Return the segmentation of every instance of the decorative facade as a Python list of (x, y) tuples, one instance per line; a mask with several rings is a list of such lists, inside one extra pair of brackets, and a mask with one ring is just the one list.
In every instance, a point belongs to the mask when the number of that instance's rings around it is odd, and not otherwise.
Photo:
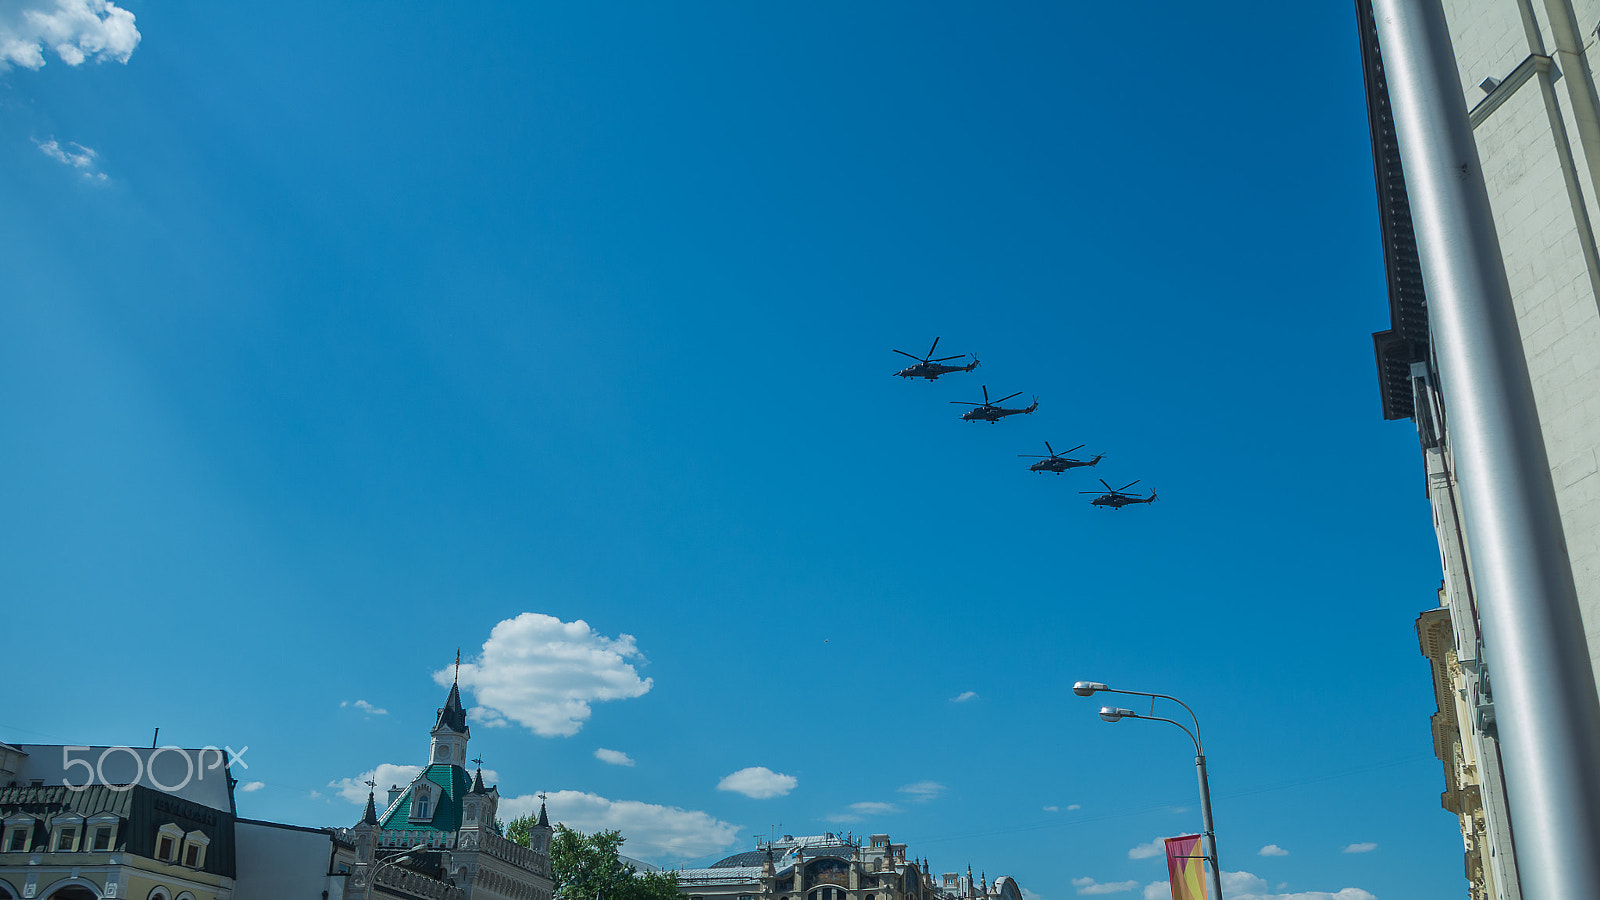
[(371, 791), (361, 822), (338, 835), (354, 847), (354, 863), (346, 893), (347, 900), (377, 900), (380, 896), (413, 900), (554, 900), (548, 847), (553, 832), (542, 804), (537, 825), (530, 830), (531, 846), (525, 847), (502, 836), (497, 830), (498, 788), (484, 785), (481, 766), (472, 774), (466, 769), (469, 732), (457, 685), (452, 685), (445, 706), (438, 710), (436, 723), (430, 734), (429, 763), (407, 786), (390, 788), (387, 805), (380, 814)]
[[(103, 748), (0, 744), (0, 883), (0, 900), (232, 900), (235, 871), (232, 786), (223, 761), (207, 783), (194, 779), (196, 760), (204, 770), (215, 750)], [(136, 764), (137, 774), (131, 769), (118, 778), (118, 768)]]
[[(1595, 23), (1600, 21), (1600, 0), (1444, 0), (1443, 5), (1511, 291), (1595, 676), (1600, 682), (1600, 252), (1593, 229), (1600, 210), (1600, 95), (1596, 86)], [(1441, 385), (1431, 343), (1428, 304), (1371, 1), (1356, 0), (1392, 326), (1374, 335), (1384, 418), (1413, 420), (1417, 429), (1444, 577), (1438, 606), (1418, 620), (1419, 635), (1431, 663), (1440, 712), (1433, 719), (1435, 750), (1445, 769), (1444, 806), (1461, 821), (1469, 896), (1491, 900), (1519, 900), (1520, 890), (1510, 810), (1518, 803), (1503, 781), (1490, 665), (1486, 664), (1471, 561), (1452, 447), (1448, 385)]]
[(1021, 891), (1012, 878), (1003, 875), (990, 884), (985, 874), (975, 881), (969, 866), (965, 874), (951, 872), (935, 878), (926, 860), (907, 859), (907, 844), (892, 842), (887, 834), (871, 835), (865, 845), (858, 837), (830, 833), (818, 836), (786, 836), (780, 841), (758, 842), (757, 849), (730, 856), (706, 868), (677, 870), (679, 890), (693, 900), (1023, 900)]

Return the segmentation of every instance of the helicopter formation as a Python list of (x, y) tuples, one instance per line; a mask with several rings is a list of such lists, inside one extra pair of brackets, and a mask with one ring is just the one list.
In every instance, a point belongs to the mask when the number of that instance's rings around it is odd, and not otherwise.
[[(927, 354), (921, 357), (899, 350), (893, 351), (918, 362), (892, 374), (904, 378), (921, 378), (935, 382), (940, 376), (956, 372), (970, 372), (981, 364), (975, 354), (961, 354), (939, 358), (933, 358), (940, 338), (936, 337)], [(1039, 407), (1038, 397), (1027, 407), (1007, 408), (1000, 405), (1020, 395), (1020, 391), (995, 400), (990, 399), (986, 385), (981, 385), (984, 401), (948, 401), (953, 404), (973, 407), (961, 413), (960, 418), (965, 421), (986, 421), (994, 425), (1007, 416), (1031, 414)], [(1081, 444), (1061, 453), (1055, 452), (1049, 442), (1045, 441), (1048, 456), (1019, 454), (1018, 457), (1038, 460), (1028, 466), (1031, 472), (1061, 474), (1073, 468), (1096, 467), (1105, 456), (1102, 452), (1084, 460), (1070, 458), (1071, 454), (1085, 446)], [(1140, 482), (1136, 480), (1118, 488), (1113, 488), (1103, 479), (1098, 479), (1106, 491), (1079, 491), (1080, 494), (1095, 495), (1090, 504), (1095, 507), (1119, 510), (1129, 505), (1150, 504), (1159, 499), (1153, 490), (1148, 496), (1127, 490)], [(944, 365), (952, 360), (962, 359), (970, 355), (972, 360), (968, 364)]]

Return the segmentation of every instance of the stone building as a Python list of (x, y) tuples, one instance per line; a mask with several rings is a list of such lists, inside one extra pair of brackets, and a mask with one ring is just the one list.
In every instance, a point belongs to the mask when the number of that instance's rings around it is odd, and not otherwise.
[[(1600, 675), (1600, 537), (1600, 257), (1592, 225), (1600, 216), (1600, 95), (1593, 75), (1600, 0), (1443, 0), (1457, 65), (1504, 258), (1593, 666)], [(1434, 717), (1434, 744), (1447, 776), (1443, 804), (1459, 817), (1470, 896), (1506, 900), (1520, 897), (1510, 810), (1518, 800), (1506, 792), (1495, 725), (1492, 673), (1484, 660), (1471, 561), (1452, 453), (1447, 386), (1441, 386), (1431, 347), (1428, 306), (1370, 0), (1356, 0), (1392, 327), (1374, 336), (1384, 417), (1413, 420), (1419, 437), (1443, 572), (1439, 606), (1418, 620), (1419, 637), (1432, 665), (1440, 712)]]
[(0, 900), (232, 900), (235, 871), (233, 794), (227, 754), (217, 749), (94, 747), (0, 744)]
[(502, 836), (497, 830), (498, 790), (483, 783), (481, 765), (474, 774), (466, 769), (469, 732), (457, 685), (453, 685), (430, 733), (429, 763), (408, 785), (391, 787), (386, 806), (380, 814), (371, 791), (361, 822), (337, 835), (355, 849), (346, 900), (373, 900), (380, 896), (428, 900), (553, 900), (548, 843), (553, 832), (542, 804), (537, 825), (530, 832), (532, 847), (525, 847)]
[(888, 834), (872, 834), (865, 844), (856, 836), (828, 833), (820, 836), (786, 837), (777, 841), (759, 841), (756, 850), (735, 854), (705, 868), (677, 870), (679, 890), (693, 900), (1022, 900), (1022, 892), (1011, 877), (1003, 876), (990, 883), (985, 875), (974, 881), (969, 866), (965, 874), (953, 872), (934, 877), (926, 860), (907, 859), (907, 844), (892, 842)]

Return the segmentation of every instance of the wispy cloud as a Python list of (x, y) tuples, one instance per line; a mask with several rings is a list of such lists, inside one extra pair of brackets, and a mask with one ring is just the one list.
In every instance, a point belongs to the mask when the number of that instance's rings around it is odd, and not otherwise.
[[(461, 664), (459, 678), (461, 685), (472, 690), (479, 704), (470, 712), (474, 721), (493, 728), (515, 722), (544, 737), (575, 735), (591, 716), (591, 703), (640, 697), (652, 688), (653, 680), (640, 677), (633, 662), (645, 662), (632, 635), (622, 634), (613, 639), (596, 633), (583, 619), (568, 623), (547, 615), (529, 612), (495, 624), (477, 662)], [(437, 683), (449, 685), (455, 673), (448, 667), (433, 674)]]
[(1165, 837), (1158, 837), (1151, 841), (1138, 845), (1130, 849), (1127, 854), (1129, 859), (1143, 859), (1164, 856), (1165, 852)]
[(53, 138), (43, 141), (33, 140), (43, 154), (62, 164), (79, 171), (83, 179), (94, 182), (103, 182), (107, 180), (107, 176), (99, 170), (96, 161), (98, 154), (92, 149), (73, 142), (68, 142), (64, 145)]
[[(1223, 870), (1220, 877), (1224, 896), (1231, 900), (1378, 900), (1373, 894), (1363, 889), (1352, 887), (1343, 888), (1337, 891), (1306, 891), (1281, 894), (1282, 884), (1275, 891), (1266, 880), (1248, 872), (1232, 872)], [(1169, 881), (1161, 881), (1147, 884), (1143, 892), (1144, 900), (1170, 900), (1171, 895)]]
[(594, 751), (594, 758), (611, 765), (630, 767), (635, 766), (636, 762), (624, 752), (605, 748), (599, 748)]
[(260, 781), (252, 781), (239, 786), (239, 790), (243, 792), (252, 792), (257, 791), (265, 787), (265, 783)]
[(1373, 851), (1377, 849), (1378, 845), (1373, 842), (1361, 842), (1350, 844), (1344, 847), (1342, 853), (1365, 853)]
[[(723, 850), (735, 843), (744, 826), (728, 823), (701, 811), (628, 800), (614, 800), (586, 792), (564, 790), (547, 793), (547, 807), (551, 820), (586, 833), (614, 829), (628, 836), (625, 851), (630, 856), (651, 860), (680, 860), (706, 856)], [(508, 821), (518, 816), (537, 812), (540, 800), (536, 793), (501, 799), (498, 815)]]
[(359, 699), (354, 701), (341, 701), (340, 708), (352, 707), (366, 713), (370, 716), (381, 715), (388, 715), (388, 710), (379, 708), (363, 699)]
[(858, 823), (870, 817), (889, 815), (900, 812), (900, 808), (894, 804), (880, 801), (861, 801), (849, 805), (849, 812), (837, 813), (823, 817), (826, 821), (837, 823)]
[(977, 699), (979, 695), (974, 691), (968, 690), (960, 693), (954, 697), (950, 698), (950, 702), (955, 703), (965, 703)]
[(900, 787), (897, 792), (909, 795), (915, 802), (923, 802), (930, 801), (936, 798), (946, 790), (946, 786), (940, 783), (929, 781), (920, 781)]
[(0, 3), (0, 73), (16, 65), (34, 71), (45, 65), (45, 51), (50, 50), (68, 66), (77, 66), (88, 60), (127, 63), (141, 39), (133, 14), (106, 0), (22, 0)]
[(1263, 847), (1258, 851), (1258, 855), (1265, 857), (1277, 857), (1288, 856), (1289, 852), (1274, 844), (1270, 844)]
[(1101, 895), (1131, 891), (1139, 887), (1139, 882), (1135, 880), (1106, 883), (1099, 883), (1092, 877), (1073, 878), (1071, 882), (1079, 895)]
[(739, 793), (755, 799), (763, 799), (784, 796), (790, 793), (799, 783), (796, 777), (772, 771), (763, 765), (739, 770), (724, 777), (717, 785), (717, 790)]
[(1047, 805), (1042, 807), (1043, 811), (1050, 812), (1056, 812), (1060, 811), (1060, 807), (1055, 805)]
[(1070, 804), (1065, 808), (1069, 811), (1073, 811), (1081, 809), (1081, 804)]

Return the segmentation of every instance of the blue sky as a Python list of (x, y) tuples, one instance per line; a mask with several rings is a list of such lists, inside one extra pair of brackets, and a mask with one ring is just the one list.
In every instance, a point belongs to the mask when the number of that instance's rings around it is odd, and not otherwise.
[[(6, 301), (0, 304), (0, 457), (8, 629), (48, 654), (0, 702), (0, 740), (92, 744), (249, 745), (241, 814), (306, 824), (351, 824), (360, 810), (339, 788), (422, 761), (443, 672), (461, 647), (468, 704), (482, 708), (472, 744), (509, 798), (550, 791), (557, 819), (624, 828), (633, 853), (661, 864), (705, 864), (771, 833), (888, 832), (939, 870), (1008, 874), (1042, 900), (1158, 891), (1165, 867), (1138, 847), (1199, 827), (1188, 739), (1160, 723), (1102, 723), (1069, 686), (1080, 678), (1185, 697), (1204, 723), (1221, 856), (1237, 897), (1452, 898), (1461, 893), (1461, 844), (1430, 746), (1431, 683), (1412, 628), (1439, 578), (1413, 428), (1382, 421), (1369, 334), (1388, 323), (1353, 11), (1345, 6), (1007, 4), (304, 4), (67, 1), (94, 14), (59, 52), (25, 14), (58, 9), (44, 0), (3, 0), (0, 23), (12, 53), (0, 79), (0, 226)], [(933, 339), (984, 364), (930, 384), (889, 377)], [(1040, 397), (1038, 412), (990, 426), (956, 419), (981, 388)], [(1038, 476), (1024, 467), (1046, 442), (1108, 454), (1098, 471)], [(1114, 512), (1086, 505), (1096, 475), (1159, 490), (1161, 502)]]

